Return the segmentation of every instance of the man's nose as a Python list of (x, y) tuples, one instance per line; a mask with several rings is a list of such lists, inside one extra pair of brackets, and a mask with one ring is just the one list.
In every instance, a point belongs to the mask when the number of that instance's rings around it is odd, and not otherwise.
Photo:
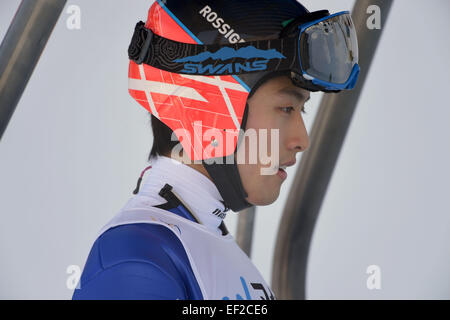
[(301, 152), (306, 151), (309, 147), (310, 142), (309, 138), (308, 133), (305, 126), (302, 115), (298, 113), (294, 120), (290, 124), (288, 136), (288, 149), (297, 152)]

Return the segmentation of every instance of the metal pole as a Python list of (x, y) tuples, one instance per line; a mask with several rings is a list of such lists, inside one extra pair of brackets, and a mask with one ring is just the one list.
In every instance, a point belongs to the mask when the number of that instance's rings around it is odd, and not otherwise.
[(66, 0), (23, 0), (19, 7), (0, 47), (0, 139), (1, 139), (20, 99), (22, 94), (57, 21), (64, 7)]
[[(353, 90), (334, 94), (325, 94), (315, 119), (311, 134), (311, 146), (302, 157), (300, 165), (293, 182), (292, 188), (285, 207), (278, 232), (273, 264), (272, 277), (272, 287), (278, 299), (306, 299), (306, 282), (307, 262), (310, 244), (317, 217), (338, 157), (355, 109), (383, 30), (392, 4), (392, 0), (357, 0), (353, 9), (352, 17), (354, 21), (357, 32), (359, 44), (359, 59), (361, 70), (357, 85)], [(368, 17), (367, 8), (371, 5), (377, 5), (381, 10), (381, 29), (369, 30), (365, 23)]]
[(242, 250), (250, 257), (251, 255), (252, 242), (254, 225), (255, 215), (255, 205), (239, 212), (236, 241)]

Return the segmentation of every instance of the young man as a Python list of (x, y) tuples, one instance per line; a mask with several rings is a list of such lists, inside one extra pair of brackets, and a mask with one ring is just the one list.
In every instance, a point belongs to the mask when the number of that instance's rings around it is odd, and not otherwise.
[[(78, 289), (74, 291), (73, 299), (275, 299), (274, 294), (259, 272), (228, 232), (223, 221), (229, 208), (236, 212), (254, 205), (269, 205), (278, 198), (282, 182), (286, 179), (286, 167), (294, 165), (296, 154), (308, 149), (309, 141), (301, 113), (311, 91), (336, 92), (354, 87), (358, 73), (356, 36), (350, 16), (346, 12), (330, 15), (327, 11), (309, 12), (295, 0), (221, 1), (157, 0), (150, 9), (147, 24), (138, 23), (129, 50), (130, 59), (129, 88), (131, 96), (152, 114), (154, 144), (149, 158), (151, 165), (141, 174), (135, 194), (115, 217), (103, 227), (89, 254)], [(140, 185), (145, 172), (145, 182)]]

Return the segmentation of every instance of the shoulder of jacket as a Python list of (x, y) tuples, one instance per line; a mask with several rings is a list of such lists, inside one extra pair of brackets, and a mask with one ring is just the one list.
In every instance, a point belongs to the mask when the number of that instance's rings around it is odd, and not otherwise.
[(151, 262), (165, 269), (169, 269), (173, 264), (169, 257), (168, 252), (181, 256), (185, 256), (185, 250), (180, 240), (170, 227), (162, 224), (144, 223), (134, 223), (130, 224), (125, 224), (113, 227), (107, 230), (97, 239), (98, 245), (100, 262), (104, 269), (123, 262), (134, 261)]

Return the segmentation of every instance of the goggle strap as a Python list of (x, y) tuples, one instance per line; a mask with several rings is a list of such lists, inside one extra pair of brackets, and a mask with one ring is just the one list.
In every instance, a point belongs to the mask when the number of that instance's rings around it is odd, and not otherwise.
[[(216, 44), (206, 45), (177, 42), (160, 36), (145, 27), (142, 21), (137, 24), (128, 50), (129, 58), (137, 64), (146, 64), (169, 72), (208, 76), (219, 75), (228, 75), (243, 74), (265, 71), (292, 70), (298, 64), (298, 37), (287, 37), (279, 39), (263, 40), (252, 41), (226, 45)], [(192, 64), (187, 73), (185, 64)], [(199, 65), (199, 69), (194, 67)]]

